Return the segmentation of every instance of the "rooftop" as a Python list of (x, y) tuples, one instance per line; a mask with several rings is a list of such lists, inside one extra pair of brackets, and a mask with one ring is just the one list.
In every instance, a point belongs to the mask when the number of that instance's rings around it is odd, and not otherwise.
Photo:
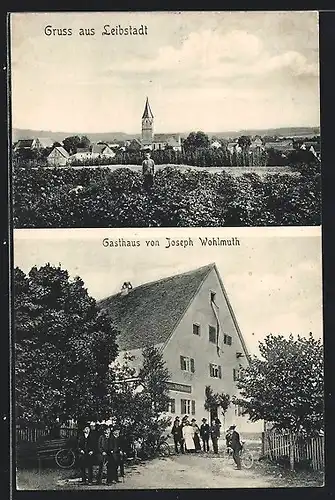
[(203, 282), (215, 265), (213, 263), (188, 272), (172, 276), (138, 286), (133, 288), (125, 295), (118, 293), (102, 300), (98, 303), (101, 308), (107, 311), (112, 320), (120, 330), (118, 341), (121, 350), (139, 349), (149, 345), (155, 345), (166, 342), (171, 335)]

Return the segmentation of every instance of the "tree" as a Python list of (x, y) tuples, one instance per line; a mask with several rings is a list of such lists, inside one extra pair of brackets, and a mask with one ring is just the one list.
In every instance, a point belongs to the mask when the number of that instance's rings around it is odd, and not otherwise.
[(76, 153), (78, 148), (87, 148), (90, 146), (90, 142), (88, 138), (85, 136), (81, 136), (75, 135), (77, 136), (72, 136), (66, 137), (63, 141), (63, 145), (64, 147), (68, 152), (71, 155)]
[(217, 415), (218, 410), (220, 407), (223, 417), (230, 405), (230, 395), (223, 393), (214, 393), (210, 385), (205, 386), (205, 401), (204, 406), (205, 410), (209, 411), (211, 415), (211, 419), (215, 415)]
[(62, 422), (70, 419), (89, 418), (102, 418), (110, 412), (108, 395), (110, 378), (109, 364), (117, 356), (116, 331), (106, 314), (100, 311), (94, 299), (89, 296), (82, 280), (78, 276), (71, 281), (66, 270), (47, 264), (39, 268), (33, 267), (27, 275), (17, 267), (14, 273), (15, 356), (16, 394), (17, 417), (26, 422), (40, 422), (47, 425), (53, 426), (58, 418)]
[(196, 131), (198, 132), (191, 132), (188, 136), (183, 142), (183, 148), (185, 151), (190, 150), (195, 150), (201, 148), (208, 148), (210, 144), (210, 141), (208, 135), (201, 131)]
[(151, 346), (143, 349), (142, 355), (143, 359), (142, 365), (136, 377), (135, 371), (132, 365), (132, 356), (126, 355), (121, 363), (113, 363), (113, 381), (111, 394), (112, 406), (112, 413), (114, 418), (123, 428), (124, 433), (132, 439), (140, 437), (146, 440), (155, 440), (160, 437), (166, 428), (171, 423), (171, 419), (165, 416), (170, 400), (168, 387), (167, 383), (171, 377), (166, 367), (162, 354), (157, 348)]
[[(241, 396), (235, 401), (245, 408), (245, 412), (249, 414), (251, 421), (265, 420), (273, 423), (274, 428), (290, 431), (291, 439), (294, 433), (302, 432), (309, 435), (323, 428), (323, 392), (324, 388), (323, 379), (323, 348), (321, 340), (314, 339), (311, 332), (307, 338), (299, 336), (294, 340), (292, 333), (287, 340), (283, 335), (276, 336), (268, 335), (263, 342), (259, 342), (260, 358), (255, 356), (248, 367), (243, 372), (243, 376), (237, 383)], [(293, 463), (293, 441), (291, 443), (291, 468)]]
[(248, 149), (251, 144), (251, 140), (250, 136), (243, 135), (238, 138), (238, 145), (244, 150)]

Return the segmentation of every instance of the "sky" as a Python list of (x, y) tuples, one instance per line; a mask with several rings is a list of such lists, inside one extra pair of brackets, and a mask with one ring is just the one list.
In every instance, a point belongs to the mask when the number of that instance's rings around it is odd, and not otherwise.
[[(145, 100), (148, 95), (154, 116), (154, 129), (157, 133), (199, 130), (218, 132), (288, 126), (319, 126), (319, 71), (318, 12), (303, 11), (221, 12), (177, 12), (23, 13), (11, 14), (12, 124), (14, 128), (28, 128), (37, 130), (85, 132), (92, 133), (118, 131), (129, 133), (140, 133)], [(117, 25), (123, 26), (147, 26), (147, 35), (131, 36), (101, 35)], [(45, 35), (46, 25), (56, 29), (72, 30), (72, 35)], [(94, 29), (95, 35), (79, 35), (79, 28)]]
[[(259, 342), (269, 333), (287, 335), (291, 333), (306, 336), (311, 332), (318, 338), (323, 336), (322, 313), (321, 231), (319, 227), (283, 227), (279, 228), (246, 228), (151, 229), (138, 232), (128, 229), (92, 229), (14, 230), (14, 266), (18, 266), (26, 273), (34, 266), (40, 267), (47, 263), (67, 269), (71, 277), (80, 276), (84, 282), (89, 294), (98, 300), (118, 292), (125, 281), (130, 281), (134, 287), (144, 283), (188, 271), (215, 262), (219, 271), (249, 351), (257, 355)], [(198, 236), (227, 238), (238, 237), (241, 246), (202, 247)], [(122, 237), (127, 240), (140, 240), (141, 246), (127, 248), (103, 247), (104, 238), (115, 241)], [(166, 248), (166, 237), (177, 239), (193, 239), (194, 246)], [(159, 240), (160, 246), (146, 247), (146, 239)]]

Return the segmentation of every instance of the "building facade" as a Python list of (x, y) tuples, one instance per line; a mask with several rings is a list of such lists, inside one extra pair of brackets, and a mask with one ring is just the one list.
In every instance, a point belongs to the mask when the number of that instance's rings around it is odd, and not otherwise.
[[(169, 384), (170, 392), (170, 403), (168, 415), (172, 417), (187, 415), (194, 417), (200, 422), (203, 417), (210, 418), (215, 416), (208, 413), (204, 408), (206, 386), (210, 385), (214, 392), (229, 394), (231, 396), (238, 395), (237, 380), (242, 369), (247, 367), (250, 359), (247, 348), (215, 263), (192, 271), (139, 286), (115, 295), (100, 302), (100, 306), (108, 311), (115, 325), (120, 329), (119, 342), (120, 349), (119, 362), (127, 352), (134, 356), (133, 365), (137, 371), (142, 365), (142, 349), (147, 345), (154, 345), (160, 349), (171, 376)], [(233, 423), (237, 424), (241, 430), (255, 432), (261, 431), (261, 424), (253, 425), (237, 406), (231, 404), (223, 420), (220, 410), (218, 415), (225, 428)]]

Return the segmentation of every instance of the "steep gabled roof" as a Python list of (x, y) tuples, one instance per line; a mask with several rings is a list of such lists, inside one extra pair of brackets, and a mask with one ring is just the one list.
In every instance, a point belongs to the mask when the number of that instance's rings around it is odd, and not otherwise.
[(153, 114), (151, 110), (148, 98), (147, 96), (146, 101), (145, 108), (142, 117), (142, 119), (147, 118), (153, 119)]
[(31, 148), (33, 144), (34, 140), (35, 139), (22, 139), (18, 141), (16, 145), (16, 148)]
[(49, 156), (53, 155), (52, 154), (55, 150), (64, 157), (67, 158), (70, 156), (68, 152), (61, 146), (56, 146), (58, 147), (55, 147), (52, 151)]
[(99, 306), (108, 312), (112, 320), (120, 330), (118, 341), (121, 350), (128, 350), (142, 348), (149, 344), (155, 345), (167, 342), (198, 290), (210, 271), (214, 268), (214, 263), (192, 271), (144, 284), (130, 290), (127, 295), (116, 294), (100, 301)]

